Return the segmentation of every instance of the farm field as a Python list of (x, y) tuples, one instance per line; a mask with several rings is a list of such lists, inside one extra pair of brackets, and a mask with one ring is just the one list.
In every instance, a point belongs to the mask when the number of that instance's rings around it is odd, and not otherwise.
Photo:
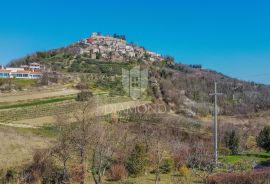
[(18, 92), (14, 94), (0, 94), (0, 103), (7, 102), (12, 102), (30, 100), (39, 99), (52, 97), (56, 97), (70, 95), (74, 95), (78, 93), (79, 91), (75, 89), (60, 89), (56, 91), (36, 91), (25, 93)]
[[(54, 123), (56, 122), (55, 117), (56, 115), (73, 113), (81, 105), (75, 101), (77, 90), (69, 90), (65, 91), (48, 92), (46, 91), (39, 94), (31, 95), (2, 95), (0, 98), (0, 155), (0, 169), (7, 169), (19, 167), (27, 163), (31, 160), (34, 151), (38, 149), (48, 148), (55, 138), (57, 134), (56, 132)], [(127, 97), (109, 97), (103, 93), (94, 95), (99, 98), (99, 105), (98, 110), (100, 115), (104, 115), (116, 112), (122, 110), (135, 107), (149, 102), (150, 101), (142, 102), (133, 101)], [(10, 160), (9, 158), (12, 153), (12, 157)]]
[[(42, 98), (31, 100), (27, 100), (14, 102), (4, 103), (0, 103), (0, 123), (5, 124), (15, 123), (16, 124), (25, 124), (25, 122), (30, 122), (26, 124), (32, 124), (41, 125), (50, 123), (54, 119), (53, 116), (61, 114), (66, 114), (72, 112), (80, 106), (80, 103), (75, 101), (75, 95), (68, 95), (64, 96), (47, 98)], [(135, 106), (141, 105), (142, 102), (133, 101), (127, 97), (109, 97), (105, 94), (95, 94), (95, 96), (98, 100), (100, 106), (98, 111), (103, 113), (102, 115), (134, 107)]]
[[(45, 105), (26, 108), (13, 110), (0, 111), (0, 118), (1, 116), (0, 124), (13, 127), (37, 128), (46, 125), (53, 125), (55, 122), (55, 116), (62, 114), (67, 114), (72, 112), (79, 107), (79, 104), (73, 101), (62, 103), (54, 103), (53, 106), (49, 105)], [(128, 101), (124, 102), (118, 103), (113, 103), (102, 105), (98, 108), (99, 115), (106, 115), (120, 111), (132, 108), (146, 104), (152, 102), (148, 101)], [(72, 106), (72, 108), (69, 107)]]

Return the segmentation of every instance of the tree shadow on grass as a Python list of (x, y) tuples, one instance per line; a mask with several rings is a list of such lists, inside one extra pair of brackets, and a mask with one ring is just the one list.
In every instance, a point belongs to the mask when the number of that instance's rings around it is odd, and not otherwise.
[(266, 155), (260, 154), (256, 153), (258, 154), (254, 153), (249, 153), (245, 154), (242, 154), (242, 156), (253, 157), (259, 158), (270, 159), (270, 155)]

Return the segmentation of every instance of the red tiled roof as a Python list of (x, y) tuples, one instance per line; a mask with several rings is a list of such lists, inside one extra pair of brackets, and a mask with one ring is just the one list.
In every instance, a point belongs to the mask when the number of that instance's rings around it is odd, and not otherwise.
[(13, 73), (22, 74), (29, 74), (30, 72), (29, 71), (19, 70), (15, 72), (11, 72)]
[(12, 71), (10, 70), (1, 70), (0, 68), (0, 73), (10, 73)]
[(43, 74), (40, 72), (29, 72), (32, 74)]
[(87, 41), (89, 43), (93, 42), (95, 40), (92, 38), (88, 38)]

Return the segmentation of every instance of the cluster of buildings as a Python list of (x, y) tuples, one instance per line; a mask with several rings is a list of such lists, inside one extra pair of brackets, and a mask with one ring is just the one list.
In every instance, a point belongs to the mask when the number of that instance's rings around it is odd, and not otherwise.
[(92, 59), (99, 59), (100, 56), (104, 59), (115, 61), (131, 60), (138, 59), (146, 60), (154, 62), (155, 61), (160, 61), (163, 59), (160, 54), (148, 51), (142, 47), (139, 47), (133, 44), (129, 44), (126, 40), (121, 39), (117, 37), (110, 36), (110, 35), (106, 36), (95, 33), (93, 33), (90, 38), (87, 38), (80, 41), (80, 43), (84, 44), (85, 46), (81, 48), (80, 49), (80, 54), (85, 54), (85, 53), (90, 55)]
[(14, 67), (10, 67), (0, 66), (0, 78), (11, 78), (28, 79), (37, 79), (41, 77), (42, 75), (42, 71), (41, 73), (42, 67), (40, 64), (36, 63), (31, 63), (28, 65), (21, 65), (21, 67), (16, 68)]

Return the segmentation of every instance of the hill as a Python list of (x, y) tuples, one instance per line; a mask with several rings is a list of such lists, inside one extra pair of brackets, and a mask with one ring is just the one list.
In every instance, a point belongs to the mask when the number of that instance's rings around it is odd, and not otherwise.
[(19, 66), (25, 64), (29, 64), (30, 62), (37, 61), (48, 64), (49, 60), (49, 64), (54, 66), (58, 64), (62, 66), (64, 65), (72, 64), (76, 60), (81, 59), (77, 57), (79, 57), (91, 59), (95, 60), (99, 60), (119, 62), (137, 61), (142, 62), (156, 62), (169, 61), (173, 62), (173, 58), (168, 56), (160, 56), (162, 55), (148, 50), (143, 47), (136, 45), (133, 42), (129, 43), (125, 40), (125, 36), (118, 35), (114, 34), (113, 36), (104, 36), (98, 33), (94, 33), (88, 38), (86, 38), (79, 41), (66, 47), (52, 50), (47, 52), (38, 52), (36, 53), (17, 60), (11, 61), (10, 66)]
[[(33, 62), (38, 62), (45, 68), (41, 79), (17, 79), (9, 78), (0, 80), (0, 99), (0, 135), (3, 140), (0, 145), (0, 183), (70, 183), (106, 183), (111, 184), (120, 183), (165, 183), (203, 183), (207, 178), (211, 184), (217, 178), (208, 176), (225, 172), (236, 173), (250, 170), (255, 165), (268, 165), (270, 155), (261, 151), (256, 143), (256, 138), (265, 125), (269, 125), (269, 101), (270, 87), (266, 85), (238, 80), (214, 71), (203, 69), (201, 65), (187, 65), (179, 63), (175, 63), (172, 57), (160, 55), (133, 44), (125, 42), (125, 37), (120, 35), (106, 36), (94, 34), (89, 38), (84, 39), (66, 47), (32, 54), (10, 63), (10, 65), (18, 67)], [(213, 150), (212, 141), (212, 116), (213, 98), (208, 95), (214, 89), (214, 82), (218, 82), (218, 91), (224, 93), (219, 98), (218, 104), (220, 108), (219, 125), (219, 155), (220, 165), (217, 170), (212, 157)], [(134, 100), (126, 89), (126, 81), (129, 81), (129, 87), (143, 87), (146, 91), (140, 91), (140, 99)], [(234, 156), (227, 139), (232, 136), (234, 132), (238, 154)], [(146, 68), (148, 76), (147, 84), (139, 82), (146, 76)], [(139, 65), (142, 72), (138, 72)]]
[[(93, 33), (91, 37), (79, 41), (66, 47), (43, 52), (38, 52), (17, 60), (10, 62), (9, 66), (18, 66), (32, 62), (38, 62), (44, 65), (51, 71), (61, 72), (63, 74), (74, 74), (76, 73), (85, 74), (84, 80), (90, 89), (100, 89), (109, 91), (111, 95), (126, 95), (123, 89), (121, 80), (122, 68), (131, 68), (136, 65), (140, 64), (144, 68), (149, 68), (149, 88), (147, 92), (156, 100), (163, 101), (173, 110), (178, 113), (184, 113), (193, 116), (199, 115), (208, 116), (211, 112), (210, 104), (214, 101), (208, 94), (213, 91), (214, 82), (218, 82), (218, 91), (223, 93), (223, 96), (219, 98), (219, 103), (221, 113), (227, 115), (248, 114), (268, 110), (270, 102), (270, 87), (266, 85), (243, 81), (229, 77), (214, 71), (203, 69), (201, 65), (188, 65), (175, 63), (173, 57), (167, 56), (161, 56), (160, 54), (152, 52), (142, 47), (126, 41), (125, 36), (117, 35), (109, 36)], [(97, 77), (91, 77), (87, 74), (93, 74)], [(102, 74), (106, 76), (101, 78)]]

